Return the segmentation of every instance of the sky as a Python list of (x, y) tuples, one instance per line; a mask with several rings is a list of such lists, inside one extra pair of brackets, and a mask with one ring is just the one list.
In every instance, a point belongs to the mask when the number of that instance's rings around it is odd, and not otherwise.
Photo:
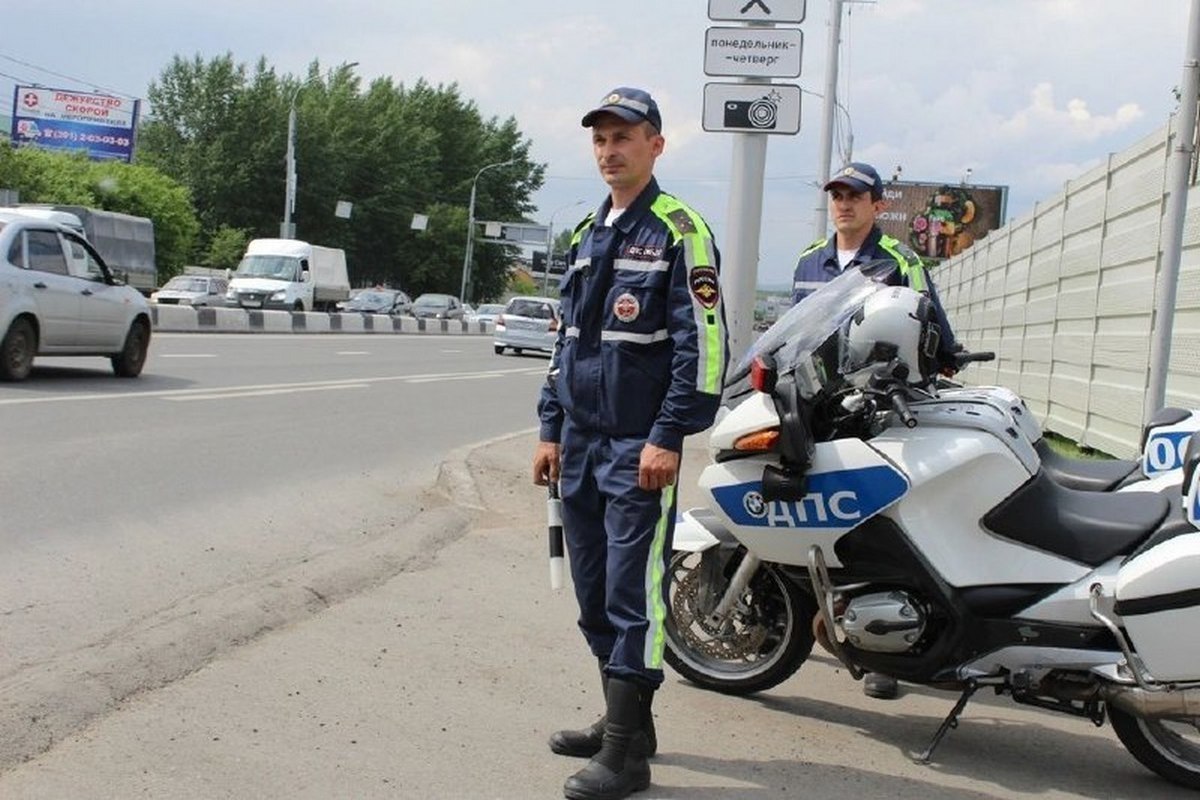
[[(649, 89), (662, 108), (666, 149), (655, 169), (660, 185), (704, 214), (719, 243), (726, 228), (734, 136), (701, 130), (704, 83), (737, 80), (704, 75), (705, 29), (733, 24), (709, 20), (707, 0), (610, 0), (606, 3), (472, 0), (288, 0), (173, 0), (169, 3), (128, 0), (58, 0), (50, 17), (40, 4), (8, 2), (0, 29), (0, 97), (8, 114), (13, 85), (35, 83), (56, 88), (95, 89), (141, 97), (175, 55), (208, 59), (227, 52), (251, 67), (261, 56), (280, 73), (302, 74), (315, 58), (326, 69), (351, 62), (364, 84), (385, 74), (400, 83), (455, 83), (486, 117), (513, 118), (532, 145), (532, 159), (547, 164), (545, 186), (534, 195), (537, 223), (571, 226), (605, 196), (580, 117), (618, 85)], [(1023, 216), (1070, 180), (1162, 127), (1177, 104), (1173, 93), (1182, 77), (1189, 3), (1184, 0), (881, 0), (844, 3), (837, 94), (843, 108), (831, 170), (851, 157), (874, 164), (886, 180), (900, 166), (903, 180), (961, 182), (1008, 186), (1008, 219)], [(768, 136), (757, 278), (759, 285), (787, 285), (799, 252), (817, 237), (813, 222), (831, 1), (807, 0), (800, 78), (776, 80), (802, 87), (800, 133)]]

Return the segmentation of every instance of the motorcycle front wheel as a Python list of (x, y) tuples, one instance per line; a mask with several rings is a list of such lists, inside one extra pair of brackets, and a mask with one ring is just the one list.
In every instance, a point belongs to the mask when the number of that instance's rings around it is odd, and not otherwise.
[(1118, 738), (1125, 747), (1140, 763), (1167, 780), (1190, 789), (1200, 789), (1200, 727), (1195, 723), (1173, 720), (1142, 719), (1109, 704), (1108, 709), (1109, 719)]
[[(729, 616), (719, 623), (709, 619), (709, 607), (724, 591), (745, 551), (740, 549), (720, 568), (720, 586), (703, 586), (700, 553), (676, 552), (671, 559), (665, 659), (676, 672), (702, 688), (733, 695), (748, 695), (774, 687), (794, 674), (808, 657), (814, 643), (812, 621), (817, 609), (813, 600), (774, 566), (764, 564), (759, 568)], [(709, 558), (722, 557), (720, 553), (709, 551)]]

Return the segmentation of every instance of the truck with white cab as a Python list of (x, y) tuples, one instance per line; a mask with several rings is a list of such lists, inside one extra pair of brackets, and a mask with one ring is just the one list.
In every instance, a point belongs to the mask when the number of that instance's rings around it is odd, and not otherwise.
[(349, 283), (344, 251), (288, 239), (254, 239), (249, 242), (245, 254), (231, 278), (225, 298), (227, 305), (249, 309), (278, 309), (300, 311), (332, 311), (337, 303), (349, 298)]

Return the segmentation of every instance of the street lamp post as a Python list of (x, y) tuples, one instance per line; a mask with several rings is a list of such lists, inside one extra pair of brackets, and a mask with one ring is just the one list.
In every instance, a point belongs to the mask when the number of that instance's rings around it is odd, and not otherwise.
[(549, 278), (553, 255), (554, 229), (554, 220), (556, 215), (560, 212), (577, 206), (583, 204), (586, 200), (580, 199), (572, 203), (561, 207), (555, 210), (550, 216), (547, 234), (547, 245), (546, 262), (544, 270), (543, 295), (548, 295), (549, 287)]
[(473, 179), (471, 189), (468, 210), (468, 223), (467, 238), (459, 297), (462, 302), (467, 302), (466, 294), (468, 281), (471, 268), (474, 224), (474, 211), (477, 183), (481, 174), (487, 170), (509, 165), (518, 160), (514, 158), (505, 161), (486, 165), (478, 170)]
[[(280, 228), (280, 239), (291, 239), (295, 237), (295, 232), (292, 218), (295, 208), (297, 189), (297, 178), (295, 153), (297, 118), (296, 111), (296, 101), (301, 90), (310, 82), (306, 81), (296, 87), (291, 96), (289, 106), (285, 163), (286, 176), (285, 185), (285, 201), (283, 219)], [(351, 69), (360, 63), (356, 61), (343, 64), (341, 69)]]

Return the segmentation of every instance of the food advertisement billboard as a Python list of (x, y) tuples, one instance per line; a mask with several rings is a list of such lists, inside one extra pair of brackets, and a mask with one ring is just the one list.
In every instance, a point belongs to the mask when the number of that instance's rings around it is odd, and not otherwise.
[(926, 182), (893, 181), (884, 185), (885, 210), (876, 218), (883, 232), (910, 246), (918, 255), (930, 259), (943, 259), (957, 255), (987, 233), (1002, 226), (1006, 216), (1007, 187)]

